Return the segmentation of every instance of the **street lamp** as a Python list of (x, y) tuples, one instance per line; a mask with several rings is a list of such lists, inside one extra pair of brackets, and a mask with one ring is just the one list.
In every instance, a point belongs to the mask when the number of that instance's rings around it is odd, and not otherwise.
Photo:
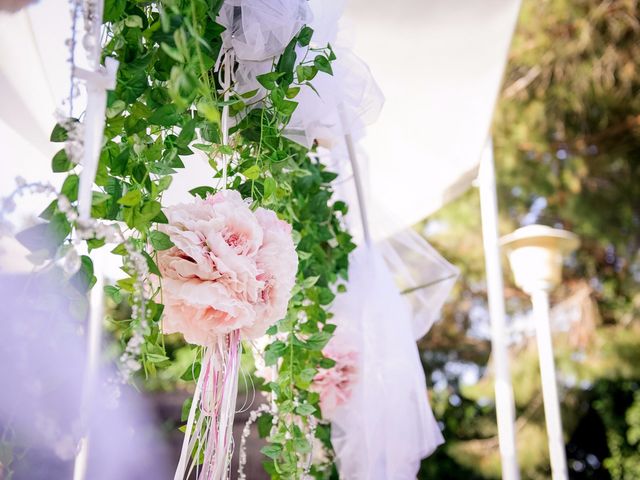
[(501, 239), (501, 244), (509, 259), (516, 285), (531, 297), (536, 328), (536, 333), (541, 374), (545, 416), (553, 480), (568, 480), (568, 475), (555, 371), (549, 311), (549, 292), (561, 283), (563, 258), (579, 247), (578, 237), (570, 232), (541, 225), (531, 225), (519, 229)]

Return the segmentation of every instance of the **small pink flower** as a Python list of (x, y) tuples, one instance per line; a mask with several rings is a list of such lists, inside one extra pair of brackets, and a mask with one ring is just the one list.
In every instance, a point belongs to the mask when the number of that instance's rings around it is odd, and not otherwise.
[(311, 388), (320, 395), (320, 404), (322, 412), (324, 418), (330, 419), (337, 408), (348, 402), (351, 397), (353, 387), (357, 381), (358, 373), (358, 352), (344, 344), (337, 341), (336, 337), (333, 337), (323, 351), (323, 354), (337, 363), (329, 369), (322, 369), (314, 378)]
[(223, 191), (204, 199), (196, 199), (193, 203), (176, 205), (165, 210), (169, 223), (159, 228), (170, 237), (176, 247), (158, 253), (158, 264), (163, 277), (163, 301), (165, 305), (163, 328), (164, 333), (182, 333), (188, 342), (208, 346), (219, 336), (240, 329), (245, 339), (261, 336), (270, 325), (285, 316), (297, 269), (297, 257), (291, 236), (291, 227), (276, 216), (272, 211), (261, 209), (253, 213), (237, 191)]

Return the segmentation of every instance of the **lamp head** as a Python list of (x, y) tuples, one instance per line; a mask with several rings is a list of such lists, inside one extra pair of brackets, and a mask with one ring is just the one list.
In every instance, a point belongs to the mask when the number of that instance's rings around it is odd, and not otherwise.
[(578, 237), (570, 232), (541, 225), (530, 225), (518, 229), (512, 233), (503, 237), (500, 243), (507, 255), (513, 272), (516, 285), (529, 294), (538, 290), (550, 291), (561, 283), (563, 258), (577, 249), (580, 243)]

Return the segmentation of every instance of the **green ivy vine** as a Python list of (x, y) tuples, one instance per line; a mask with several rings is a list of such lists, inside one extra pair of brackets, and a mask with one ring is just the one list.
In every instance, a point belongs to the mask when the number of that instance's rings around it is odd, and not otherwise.
[[(228, 185), (253, 201), (253, 206), (269, 207), (292, 225), (299, 258), (298, 280), (286, 317), (268, 330), (271, 340), (265, 351), (265, 363), (278, 369), (277, 378), (258, 387), (271, 394), (278, 408), (275, 426), (269, 413), (258, 419), (258, 431), (270, 443), (263, 449), (265, 470), (274, 478), (300, 478), (306, 467), (302, 460), (312, 452), (312, 441), (308, 436), (310, 416), (320, 420), (319, 395), (309, 389), (318, 370), (335, 364), (321, 353), (334, 331), (327, 308), (347, 278), (348, 254), (355, 247), (342, 222), (348, 206), (333, 199), (331, 181), (336, 177), (305, 148), (283, 137), (283, 130), (297, 106), (296, 97), (302, 88), (312, 88), (314, 76), (332, 74), (331, 62), (336, 58), (330, 46), (313, 50), (312, 60), (307, 60), (313, 31), (305, 25), (273, 65), (272, 71), (257, 78), (266, 93), (258, 100), (256, 91), (241, 95), (231, 89), (225, 93), (215, 66), (221, 52), (223, 27), (215, 22), (223, 0), (106, 0), (103, 18), (107, 34), (102, 54), (120, 61), (116, 89), (108, 94), (104, 139), (93, 196), (92, 217), (122, 225), (128, 240), (144, 255), (150, 274), (161, 275), (155, 262), (156, 252), (171, 247), (169, 238), (157, 230), (157, 225), (168, 221), (162, 211), (162, 197), (171, 184), (173, 173), (185, 167), (182, 158), (199, 149), (210, 158), (211, 176), (190, 194), (203, 196), (221, 188), (220, 154), (229, 156)], [(145, 375), (151, 378), (174, 361), (172, 350), (166, 348), (161, 329), (162, 309), (161, 290), (155, 286), (144, 308), (150, 321), (145, 328), (140, 360)], [(79, 170), (62, 148), (52, 160), (53, 171), (67, 173), (61, 192), (76, 207)], [(64, 215), (57, 200), (43, 213), (59, 245), (69, 241), (78, 225)], [(132, 298), (138, 285), (135, 271), (125, 268), (128, 276), (105, 288), (105, 293), (117, 302)], [(226, 105), (239, 121), (231, 128), (229, 145), (222, 145), (221, 112)], [(316, 478), (328, 478), (332, 471), (330, 463), (312, 466), (309, 473)], [(71, 118), (66, 125), (57, 125), (52, 134), (52, 141), (66, 141), (68, 125), (79, 121)], [(319, 423), (314, 435), (330, 450), (328, 425)], [(83, 256), (82, 267), (89, 288), (93, 274), (90, 256)], [(139, 319), (131, 317), (121, 335), (123, 346)], [(105, 247), (104, 238), (87, 238), (88, 251)], [(126, 258), (128, 250), (123, 242), (111, 252)]]

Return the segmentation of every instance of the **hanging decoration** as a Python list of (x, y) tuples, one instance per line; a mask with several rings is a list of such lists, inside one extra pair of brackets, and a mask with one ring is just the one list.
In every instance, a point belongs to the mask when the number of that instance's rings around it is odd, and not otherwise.
[(260, 337), (278, 320), (284, 317), (295, 281), (298, 264), (289, 224), (277, 218), (274, 212), (260, 207), (253, 213), (237, 191), (224, 190), (205, 198), (164, 209), (169, 222), (159, 230), (166, 234), (174, 246), (159, 253), (158, 258), (165, 309), (162, 327), (163, 333), (182, 333), (187, 342), (205, 347), (196, 393), (193, 398), (181, 458), (175, 478), (189, 478), (188, 458), (194, 447), (205, 454), (200, 478), (223, 478), (229, 469), (232, 428), (235, 409), (241, 341)]
[[(375, 478), (370, 469), (351, 467), (350, 459), (366, 410), (362, 401), (387, 392), (371, 379), (379, 366), (383, 378), (398, 374), (397, 365), (407, 369), (394, 386), (398, 395), (409, 392), (412, 406), (385, 403), (385, 411), (412, 412), (412, 437), (417, 442), (410, 456), (426, 455), (438, 442), (424, 390), (420, 393), (420, 367), (415, 356), (410, 312), (371, 241), (364, 205), (366, 189), (361, 181), (354, 211), (361, 214), (364, 245), (352, 255), (357, 265), (350, 275), (349, 257), (356, 247), (347, 228), (349, 206), (334, 192), (359, 175), (356, 141), (380, 111), (384, 99), (367, 66), (344, 46), (334, 48), (338, 21), (345, 3), (298, 0), (221, 0), (161, 1), (109, 0), (85, 5), (73, 0), (74, 28), (81, 13), (88, 37), (89, 69), (75, 66), (75, 31), (70, 42), (73, 67), (69, 111), (52, 130), (51, 141), (65, 144), (52, 160), (52, 171), (66, 175), (59, 193), (42, 215), (43, 223), (20, 239), (38, 257), (39, 244), (30, 239), (43, 230), (53, 243), (48, 262), (75, 255), (77, 272), (87, 278), (86, 290), (95, 283), (91, 251), (103, 248), (121, 259), (125, 275), (103, 289), (106, 296), (131, 306), (131, 319), (117, 332), (122, 348), (119, 364), (123, 382), (154, 375), (174, 360), (163, 338), (174, 333), (190, 345), (195, 359), (185, 376), (195, 382), (193, 395), (186, 405), (185, 435), (174, 479), (228, 479), (234, 444), (232, 434), (242, 348), (253, 349), (266, 402), (251, 414), (240, 441), (239, 478), (244, 478), (246, 436), (254, 423), (265, 440), (265, 468), (272, 478), (328, 478), (336, 460), (343, 478)], [(206, 159), (211, 172), (183, 203), (171, 205), (165, 199), (175, 173), (195, 158)], [(375, 448), (366, 444), (371, 465), (397, 465), (405, 457), (382, 441)], [(88, 87), (87, 107), (81, 115), (73, 110), (76, 80), (84, 79)], [(394, 302), (356, 313), (369, 288), (381, 299), (388, 295)], [(383, 322), (381, 311), (388, 317), (398, 314), (401, 328)], [(377, 348), (380, 363), (397, 356), (400, 363), (379, 365), (372, 358)], [(372, 336), (365, 338), (366, 325), (377, 325)], [(388, 423), (394, 417), (375, 412)], [(389, 345), (378, 344), (388, 334)], [(388, 437), (397, 438), (399, 425)]]

